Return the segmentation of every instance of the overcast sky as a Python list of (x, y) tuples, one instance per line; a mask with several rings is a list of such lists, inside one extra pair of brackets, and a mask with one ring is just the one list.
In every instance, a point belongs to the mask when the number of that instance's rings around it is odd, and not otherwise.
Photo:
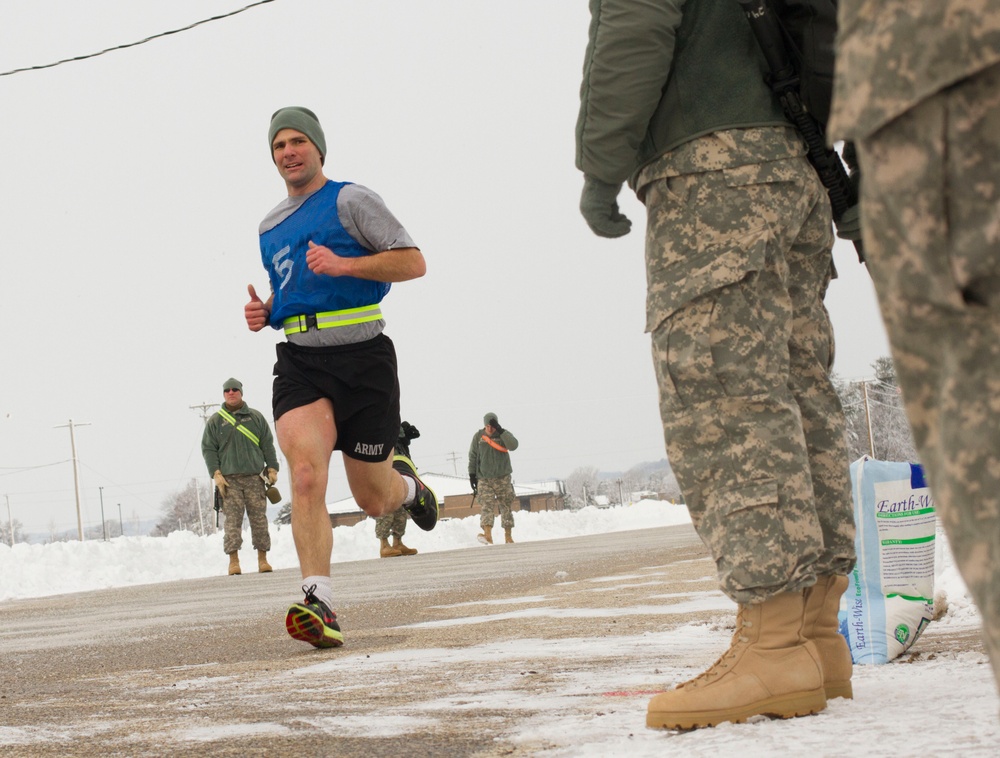
[[(226, 19), (87, 60), (0, 78), (0, 133), (6, 156), (1, 177), (4, 273), (0, 293), (5, 331), (0, 392), (0, 518), (10, 510), (31, 532), (77, 528), (69, 420), (74, 421), (84, 524), (98, 524), (102, 496), (107, 517), (156, 516), (164, 500), (195, 477), (208, 477), (200, 453), (201, 403), (218, 403), (226, 377), (242, 379), (246, 401), (269, 416), (275, 332), (251, 334), (242, 319), (247, 284), (267, 290), (257, 244), (257, 223), (286, 194), (266, 148), (270, 113), (293, 103), (316, 111), (328, 136), (327, 176), (369, 186), (381, 195), (426, 255), (429, 273), (422, 279), (394, 286), (382, 307), (399, 357), (403, 416), (423, 432), (412, 451), (420, 469), (463, 474), (470, 440), (489, 410), (522, 441), (513, 459), (516, 481), (564, 477), (581, 465), (616, 471), (664, 457), (655, 384), (644, 327), (643, 209), (626, 189), (621, 204), (634, 223), (632, 234), (614, 242), (593, 237), (577, 212), (581, 178), (574, 166), (574, 131), (589, 12), (579, 0), (426, 0), (277, 0)], [(96, 52), (242, 8), (249, 0), (172, 0), (168, 2), (38, 0), (0, 5), (0, 72)], [(835, 252), (841, 274), (827, 298), (839, 340), (836, 371), (844, 378), (863, 378), (888, 350), (868, 276), (846, 243)], [(328, 500), (349, 495), (337, 453)]]

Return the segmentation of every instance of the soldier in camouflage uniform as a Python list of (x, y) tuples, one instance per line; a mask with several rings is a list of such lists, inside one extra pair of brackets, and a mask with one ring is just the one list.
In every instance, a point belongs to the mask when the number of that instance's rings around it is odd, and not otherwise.
[[(380, 542), (380, 557), (395, 557), (413, 555), (419, 553), (416, 549), (408, 547), (401, 541), (406, 530), (407, 514), (405, 509), (400, 509), (392, 513), (375, 519), (375, 536)], [(395, 453), (410, 457), (409, 443), (420, 436), (419, 430), (407, 421), (402, 421), (395, 447)], [(393, 540), (392, 544), (388, 543), (391, 535)]]
[(505, 543), (513, 543), (512, 530), (515, 524), (512, 509), (514, 494), (512, 479), (512, 469), (509, 452), (517, 449), (519, 442), (513, 434), (500, 426), (497, 415), (489, 411), (484, 417), (484, 427), (475, 433), (470, 446), (468, 467), (470, 482), (475, 498), (481, 506), (480, 520), (483, 531), (477, 538), (485, 544), (493, 544), (492, 531), (498, 509), (501, 517), (501, 525), (505, 533)]
[(833, 137), (855, 139), (861, 168), (861, 223), (867, 261), (878, 295), (900, 386), (920, 456), (958, 567), (982, 615), (985, 645), (1000, 687), (1000, 368), (1000, 0), (943, 0), (934, 4), (889, 0), (878, 3), (844, 0), (841, 4), (834, 109), (829, 131)]
[(833, 363), (833, 335), (823, 298), (833, 275), (831, 211), (826, 193), (805, 155), (805, 146), (764, 81), (764, 61), (737, 2), (700, 3), (594, 0), (577, 132), (577, 166), (586, 174), (580, 210), (597, 235), (613, 238), (627, 233), (631, 223), (619, 210), (616, 198), (625, 179), (646, 207), (647, 329), (650, 333), (667, 451), (697, 530), (715, 561), (722, 590), (739, 605), (735, 633), (728, 651), (702, 675), (649, 701), (648, 727), (689, 728), (742, 720), (759, 713), (789, 717), (823, 710), (828, 697), (851, 697), (851, 655), (838, 631), (837, 609), (856, 557), (844, 414), (828, 376)]
[(216, 415), (207, 420), (202, 439), (203, 456), (222, 499), (222, 513), (225, 518), (223, 549), (230, 556), (229, 575), (241, 574), (238, 552), (242, 545), (242, 528), (245, 513), (250, 523), (253, 547), (258, 551), (258, 571), (269, 573), (272, 569), (265, 557), (271, 546), (266, 511), (266, 490), (262, 475), (264, 471), (269, 485), (277, 480), (278, 464), (271, 431), (262, 414), (248, 406), (243, 400), (242, 383), (231, 377), (223, 384), (224, 404)]

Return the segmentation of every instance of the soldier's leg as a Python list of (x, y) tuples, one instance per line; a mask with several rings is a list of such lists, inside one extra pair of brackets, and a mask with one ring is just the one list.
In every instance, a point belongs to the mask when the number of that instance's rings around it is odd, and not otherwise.
[(402, 554), (400, 550), (390, 545), (389, 539), (393, 532), (393, 525), (396, 517), (396, 513), (392, 513), (375, 519), (375, 536), (380, 542), (380, 557), (396, 557)]
[[(660, 407), (669, 459), (683, 491), (695, 527), (715, 559), (722, 590), (738, 603), (761, 602), (780, 592), (797, 591), (813, 583), (824, 540), (814, 505), (809, 460), (799, 407), (789, 385), (789, 346), (793, 308), (787, 289), (786, 249), (817, 200), (791, 172), (786, 181), (730, 187), (731, 176), (717, 173), (678, 178), (671, 189), (652, 187), (646, 203), (663, 201), (663, 211), (651, 207), (647, 246), (651, 301), (658, 297), (660, 288), (670, 288), (677, 269), (658, 270), (654, 258), (704, 260), (706, 247), (740, 268), (734, 272), (718, 266), (711, 276), (721, 284), (677, 308), (652, 328), (653, 355), (660, 392)], [(653, 190), (694, 198), (679, 207)], [(758, 219), (756, 229), (740, 219)], [(677, 234), (678, 229), (692, 229), (692, 234)]]
[(497, 503), (501, 519), (501, 527), (506, 531), (514, 528), (514, 518), (512, 510), (512, 506), (514, 501), (514, 492), (510, 474), (506, 476), (497, 481), (502, 483), (498, 486), (497, 499)]
[(268, 552), (271, 548), (271, 544), (266, 511), (267, 504), (262, 482), (258, 476), (239, 477), (239, 485), (244, 497), (245, 507), (251, 530), (251, 535), (253, 548), (258, 551)]
[(498, 496), (495, 479), (481, 479), (479, 482), (477, 500), (480, 504), (481, 509), (480, 518), (480, 526), (492, 528), (495, 520)]
[(244, 490), (238, 485), (239, 475), (232, 475), (226, 479), (230, 484), (226, 489), (226, 494), (223, 500), (222, 507), (224, 534), (223, 545), (225, 553), (230, 554), (236, 553), (242, 548), (242, 531), (246, 509)]
[(407, 546), (402, 542), (402, 537), (406, 530), (408, 515), (404, 508), (391, 515), (392, 523), (391, 529), (393, 537), (393, 541), (392, 546), (400, 551), (402, 555), (412, 555), (417, 554), (417, 550)]
[(392, 521), (393, 515), (391, 514), (386, 516), (382, 516), (374, 519), (375, 523), (375, 537), (380, 540), (386, 540), (392, 535)]
[(855, 564), (855, 529), (846, 437), (846, 421), (839, 397), (830, 379), (834, 358), (834, 336), (828, 313), (823, 302), (833, 272), (832, 252), (833, 238), (829, 205), (817, 179), (815, 187), (820, 199), (806, 219), (786, 254), (788, 265), (788, 290), (793, 307), (789, 344), (789, 380), (791, 389), (799, 407), (809, 460), (816, 512), (823, 531), (823, 552), (815, 566), (817, 575), (847, 575)]
[(391, 532), (394, 537), (400, 538), (404, 535), (406, 530), (407, 514), (404, 509), (400, 509), (391, 515)]
[(929, 99), (858, 145), (863, 174), (862, 219), (867, 257), (891, 344), (894, 363), (921, 460), (957, 565), (981, 613), (986, 647), (1000, 687), (1000, 345), (1000, 203), (1000, 66), (995, 66)]
[[(647, 727), (688, 728), (739, 720), (762, 713), (787, 717), (817, 712), (826, 706), (823, 669), (814, 643), (802, 636), (805, 606), (802, 589), (815, 583), (815, 564), (822, 554), (823, 536), (814, 505), (809, 459), (799, 406), (789, 384), (789, 352), (794, 308), (788, 289), (788, 250), (819, 197), (807, 180), (804, 161), (783, 160), (657, 182), (653, 196), (648, 195), (647, 257), (653, 347), (667, 451), (697, 530), (715, 560), (722, 590), (739, 604), (735, 631), (728, 650), (703, 674), (675, 689), (655, 696), (647, 706)], [(656, 312), (657, 301), (673, 305)]]

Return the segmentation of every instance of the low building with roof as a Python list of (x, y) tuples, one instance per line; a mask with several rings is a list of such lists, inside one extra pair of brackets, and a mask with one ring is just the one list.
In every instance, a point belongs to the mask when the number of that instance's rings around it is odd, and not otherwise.
[[(480, 514), (480, 506), (475, 500), (467, 477), (421, 472), (420, 476), (423, 482), (435, 492), (439, 501), (439, 519), (463, 518)], [(559, 480), (520, 484), (514, 482), (515, 500), (512, 511), (564, 510), (568, 501), (564, 482)], [(354, 525), (368, 517), (358, 506), (354, 498), (350, 497), (328, 504), (331, 523), (334, 527)]]

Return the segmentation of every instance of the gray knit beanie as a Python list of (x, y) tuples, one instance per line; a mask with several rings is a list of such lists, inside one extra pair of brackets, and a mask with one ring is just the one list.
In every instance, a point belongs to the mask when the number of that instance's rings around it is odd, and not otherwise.
[(324, 133), (316, 116), (311, 110), (297, 106), (292, 106), (279, 109), (272, 116), (268, 132), (269, 150), (273, 144), (276, 134), (283, 129), (288, 128), (294, 129), (306, 135), (314, 143), (324, 160), (326, 153), (326, 143)]
[(488, 412), (484, 417), (484, 425), (494, 426), (498, 426), (498, 418), (496, 414), (492, 412)]

